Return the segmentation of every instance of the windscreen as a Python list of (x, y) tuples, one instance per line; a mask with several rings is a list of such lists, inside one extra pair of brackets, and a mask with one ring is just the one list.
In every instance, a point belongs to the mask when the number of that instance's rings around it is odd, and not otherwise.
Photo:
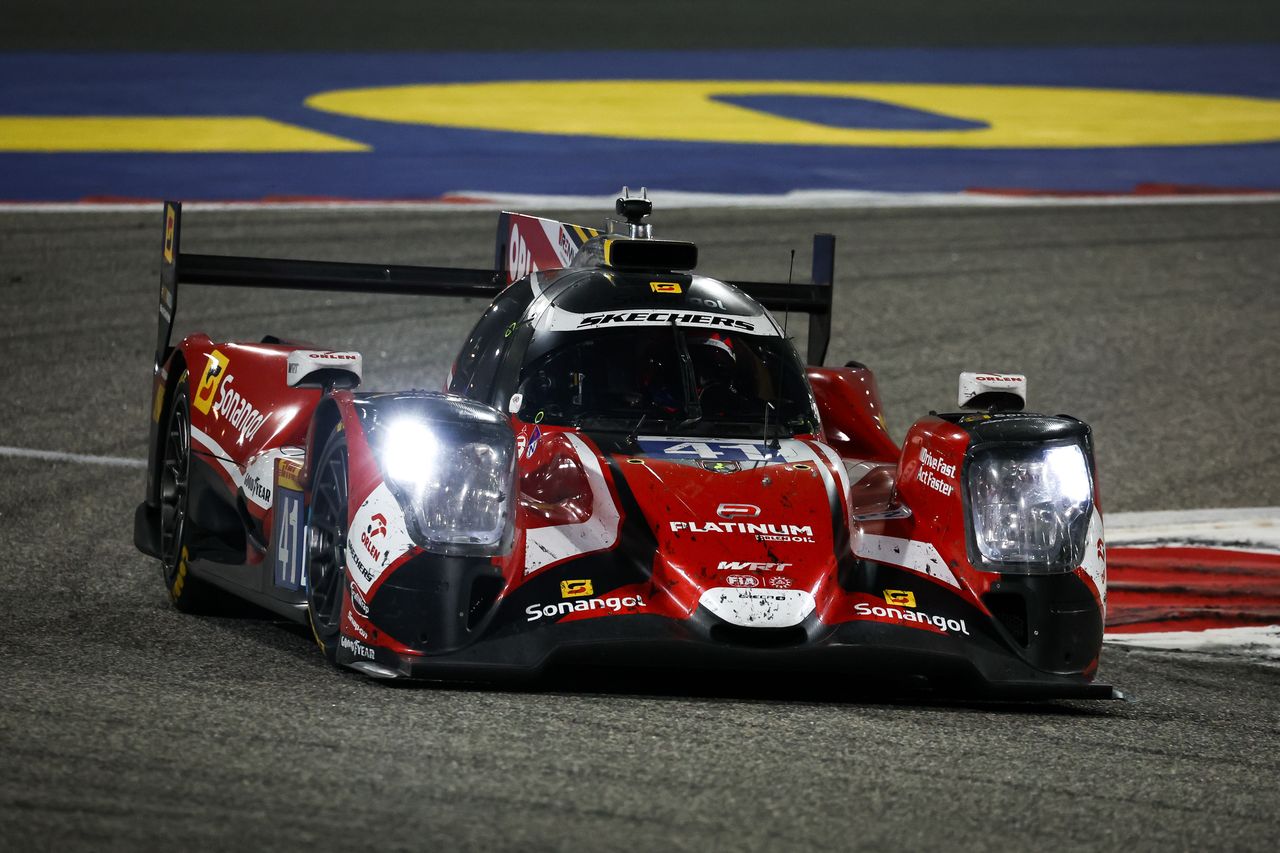
[(522, 420), (584, 427), (634, 429), (643, 416), (643, 431), (677, 434), (761, 435), (767, 420), (771, 434), (792, 435), (817, 431), (817, 414), (800, 362), (789, 342), (779, 337), (667, 325), (662, 327), (596, 330), (561, 336), (564, 343), (531, 359), (521, 370), (519, 415)]

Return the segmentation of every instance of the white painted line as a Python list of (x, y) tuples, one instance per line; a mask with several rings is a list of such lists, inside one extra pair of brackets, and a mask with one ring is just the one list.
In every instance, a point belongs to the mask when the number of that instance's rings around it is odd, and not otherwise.
[(1251, 507), (1247, 508), (1115, 513), (1105, 515), (1106, 539), (1109, 546), (1176, 545), (1211, 545), (1245, 550), (1280, 551), (1280, 507)]
[[(845, 190), (802, 190), (779, 194), (703, 193), (651, 190), (649, 196), (660, 209), (731, 208), (830, 209), (970, 207), (995, 208), (1126, 206), (1239, 204), (1280, 202), (1280, 192), (1167, 195), (1018, 196), (989, 193), (922, 193)], [(546, 195), (457, 191), (447, 193), (436, 199), (411, 200), (338, 199), (321, 201), (185, 201), (183, 210), (218, 212), (289, 211), (495, 211), (505, 209), (611, 210), (616, 196)], [(1, 202), (0, 212), (40, 213), (159, 212), (161, 201), (140, 203), (62, 202)]]
[(0, 456), (34, 459), (57, 462), (67, 462), (108, 466), (144, 468), (147, 464), (146, 460), (142, 459), (108, 456), (90, 455), (4, 446), (0, 446)]
[(1280, 626), (1270, 626), (1226, 628), (1191, 631), (1105, 634), (1105, 641), (1110, 644), (1154, 649), (1234, 654), (1253, 659), (1259, 658), (1280, 660)]

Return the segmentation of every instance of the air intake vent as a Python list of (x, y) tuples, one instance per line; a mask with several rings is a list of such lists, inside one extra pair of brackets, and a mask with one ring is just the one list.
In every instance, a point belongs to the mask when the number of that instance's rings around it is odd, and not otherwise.
[(727, 644), (760, 648), (775, 648), (799, 645), (806, 642), (808, 636), (803, 626), (799, 625), (783, 628), (750, 628), (718, 623), (712, 627), (710, 633), (714, 641)]
[(989, 593), (983, 597), (983, 601), (996, 619), (1020, 645), (1025, 647), (1028, 642), (1028, 625), (1026, 603), (1021, 595), (1014, 593)]

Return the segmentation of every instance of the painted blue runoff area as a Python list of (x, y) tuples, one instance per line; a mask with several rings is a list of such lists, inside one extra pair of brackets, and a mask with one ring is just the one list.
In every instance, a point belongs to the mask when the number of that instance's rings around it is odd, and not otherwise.
[[(69, 54), (11, 53), (0, 56), (0, 116), (262, 116), (364, 143), (373, 151), (354, 153), (0, 153), (0, 200), (74, 200), (92, 197), (242, 199), (270, 197), (431, 198), (453, 191), (604, 195), (625, 183), (685, 191), (777, 193), (800, 189), (854, 189), (888, 191), (960, 191), (976, 189), (1127, 192), (1142, 182), (1280, 190), (1280, 143), (1141, 148), (1015, 149), (873, 148), (623, 140), (430, 127), (365, 120), (320, 112), (302, 105), (308, 95), (336, 89), (459, 81), (634, 79), (802, 80), (1118, 88), (1280, 98), (1280, 46), (1260, 46), (1001, 49), (398, 54)], [(843, 126), (954, 130), (954, 119), (871, 102), (836, 105), (825, 99), (759, 97), (735, 102), (755, 109)]]

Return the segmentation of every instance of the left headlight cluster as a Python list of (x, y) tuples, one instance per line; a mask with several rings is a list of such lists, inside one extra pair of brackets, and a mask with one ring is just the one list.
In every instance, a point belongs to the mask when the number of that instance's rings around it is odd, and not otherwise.
[(1084, 551), (1093, 504), (1092, 478), (1084, 450), (1079, 444), (1021, 445), (994, 444), (979, 448), (968, 461), (967, 484), (974, 547), (983, 567), (994, 571), (1036, 573), (1070, 571), (1079, 565)]
[(377, 429), (374, 445), (385, 479), (404, 510), (409, 531), (416, 543), (430, 552), (453, 555), (495, 555), (508, 549), (513, 536), (515, 451), (512, 434), (506, 423), (426, 419), (402, 412)]

